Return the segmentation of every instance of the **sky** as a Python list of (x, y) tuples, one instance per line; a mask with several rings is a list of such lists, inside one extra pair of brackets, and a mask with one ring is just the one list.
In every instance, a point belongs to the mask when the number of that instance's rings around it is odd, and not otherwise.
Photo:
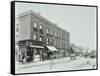
[(77, 6), (61, 5), (56, 5), (44, 4), (28, 3), (16, 3), (15, 6), (15, 15), (17, 15), (28, 10), (32, 10), (37, 13), (40, 13), (40, 15), (52, 22), (55, 23), (57, 23), (58, 26), (64, 29), (70, 33), (70, 42), (75, 44), (76, 45), (92, 49), (95, 49), (96, 51), (96, 8), (94, 7), (89, 7)]

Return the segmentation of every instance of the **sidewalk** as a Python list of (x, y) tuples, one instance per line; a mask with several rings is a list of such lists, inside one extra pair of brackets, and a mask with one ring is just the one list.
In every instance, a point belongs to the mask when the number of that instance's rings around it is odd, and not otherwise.
[(68, 62), (72, 60), (68, 57), (64, 58), (58, 59), (49, 60), (41, 61), (37, 62), (25, 63), (16, 62), (16, 68), (20, 68), (33, 66), (37, 66), (40, 65), (38, 66), (43, 65), (50, 64), (52, 62), (54, 64), (61, 63), (67, 61), (68, 61)]

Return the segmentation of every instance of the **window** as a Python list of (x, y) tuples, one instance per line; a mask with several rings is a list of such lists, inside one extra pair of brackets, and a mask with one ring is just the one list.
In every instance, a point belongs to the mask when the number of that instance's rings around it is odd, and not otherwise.
[(57, 37), (57, 32), (55, 32), (55, 37)]
[(55, 46), (57, 46), (57, 40), (55, 40)]
[(58, 38), (60, 38), (60, 33), (58, 33)]
[(17, 39), (19, 36), (20, 35), (16, 35)]
[(56, 39), (56, 46), (58, 46), (58, 41)]
[(62, 41), (63, 39), (63, 33), (62, 35)]
[(62, 48), (66, 47), (65, 46), (64, 42), (63, 44), (62, 42)]
[(39, 55), (40, 54), (40, 50), (34, 49), (34, 55)]
[(19, 25), (18, 22), (17, 25)]
[(62, 42), (60, 42), (60, 48), (62, 48)]
[(37, 22), (34, 22), (33, 25), (34, 28), (37, 28), (38, 24), (37, 26)]
[(37, 35), (33, 35), (33, 40), (37, 40)]
[(28, 43), (31, 45), (34, 43), (30, 42)]
[(56, 37), (56, 32), (54, 34)]
[(49, 29), (47, 27), (46, 32), (48, 35), (49, 33)]
[(39, 41), (43, 41), (43, 37), (41, 36), (40, 35)]
[(59, 40), (58, 42), (58, 48), (59, 46)]
[(47, 37), (46, 41), (47, 45), (49, 43), (49, 39)]
[(57, 33), (57, 37), (59, 38), (59, 33)]
[(40, 24), (39, 28), (42, 30), (43, 29), (43, 25)]
[(51, 39), (50, 37), (50, 44), (52, 40)]
[(17, 26), (16, 31), (17, 33), (19, 30)]
[(63, 47), (63, 42), (62, 44), (62, 49)]
[(50, 42), (52, 45), (53, 41), (53, 40), (54, 39), (50, 38)]
[(41, 35), (43, 32), (43, 25), (40, 24), (39, 28), (40, 30)]
[(53, 30), (51, 28), (50, 33), (52, 36), (53, 34)]

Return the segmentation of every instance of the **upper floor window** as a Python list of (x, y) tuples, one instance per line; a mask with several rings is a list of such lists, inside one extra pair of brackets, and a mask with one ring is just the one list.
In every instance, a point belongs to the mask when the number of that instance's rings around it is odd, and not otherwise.
[(59, 39), (59, 33), (57, 31), (57, 36)]
[(18, 26), (16, 29), (16, 32), (20, 31), (19, 30)]
[(37, 35), (33, 35), (33, 40), (37, 40)]
[(17, 39), (19, 36), (20, 35), (16, 35)]
[(57, 37), (57, 32), (55, 32), (55, 37)]
[(58, 46), (58, 43), (56, 39), (56, 46)]
[(50, 30), (50, 34), (53, 35), (53, 30)]
[(43, 41), (43, 37), (41, 36), (40, 35), (39, 41)]
[(60, 38), (60, 33), (58, 33), (58, 38)]
[(56, 39), (54, 45), (57, 46), (57, 41)]
[(57, 46), (59, 47), (59, 40)]
[(62, 43), (60, 41), (60, 48), (62, 48)]
[(62, 40), (66, 40), (64, 38), (64, 34), (62, 34)]
[(50, 43), (53, 43), (53, 39), (51, 37), (50, 39)]
[(42, 30), (43, 29), (43, 25), (40, 24), (39, 28)]
[(49, 43), (49, 39), (47, 37), (46, 41), (47, 45)]
[(61, 37), (63, 41), (63, 33), (61, 36)]
[(19, 25), (18, 22), (17, 25)]
[(33, 25), (33, 27), (37, 28), (38, 27), (38, 23), (36, 22), (34, 22)]
[(49, 29), (47, 27), (46, 32), (48, 35), (49, 33)]

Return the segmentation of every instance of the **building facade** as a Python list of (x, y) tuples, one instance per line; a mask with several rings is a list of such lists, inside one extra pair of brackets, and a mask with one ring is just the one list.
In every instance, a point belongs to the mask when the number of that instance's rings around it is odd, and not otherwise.
[[(34, 59), (41, 60), (45, 60), (50, 58), (50, 54), (55, 54), (56, 56), (56, 57), (60, 58), (68, 56), (69, 54), (70, 37), (70, 33), (65, 30), (61, 28), (55, 24), (51, 22), (45, 18), (41, 16), (41, 15), (30, 10), (18, 15), (15, 22), (16, 22), (15, 24), (16, 28), (15, 26), (16, 31), (15, 29), (16, 46), (17, 46), (16, 50), (17, 60), (21, 61), (23, 59), (30, 61), (37, 61)], [(47, 50), (50, 50), (54, 53), (51, 53)], [(55, 51), (52, 50), (55, 49)]]

